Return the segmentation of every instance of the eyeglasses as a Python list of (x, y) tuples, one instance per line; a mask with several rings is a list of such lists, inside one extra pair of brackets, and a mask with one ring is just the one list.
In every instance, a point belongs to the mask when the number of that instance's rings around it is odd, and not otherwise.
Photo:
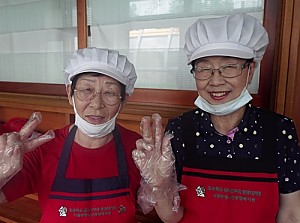
[(78, 99), (82, 101), (87, 101), (87, 102), (92, 100), (95, 98), (96, 94), (99, 94), (101, 98), (102, 101), (107, 105), (108, 105), (112, 106), (116, 104), (121, 100), (122, 96), (120, 96), (120, 94), (108, 92), (101, 93), (91, 89), (74, 89), (75, 94)]
[(249, 65), (249, 61), (246, 61), (243, 65), (239, 64), (227, 64), (223, 65), (220, 67), (215, 69), (210, 67), (196, 67), (196, 68), (192, 70), (193, 76), (196, 80), (206, 80), (212, 77), (214, 73), (214, 71), (219, 71), (219, 73), (222, 77), (229, 78), (233, 78), (238, 76), (242, 74), (242, 71), (243, 69), (248, 67)]

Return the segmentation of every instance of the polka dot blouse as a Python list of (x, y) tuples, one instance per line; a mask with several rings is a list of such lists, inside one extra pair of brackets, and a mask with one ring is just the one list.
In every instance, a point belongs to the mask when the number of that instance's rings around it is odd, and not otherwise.
[[(237, 127), (232, 130), (226, 135), (222, 135), (216, 131), (209, 117), (209, 114), (199, 109), (193, 110), (193, 118), (194, 128), (191, 128), (191, 133), (196, 139), (196, 146), (197, 154), (204, 156), (209, 156), (226, 157), (229, 159), (237, 159), (241, 158), (252, 159), (260, 159), (262, 155), (262, 149), (264, 138), (264, 133), (262, 125), (263, 121), (262, 118), (264, 110), (248, 104), (243, 118)], [(300, 151), (295, 126), (292, 120), (276, 113), (276, 115), (277, 128), (271, 128), (274, 132), (271, 133), (275, 138), (277, 154), (277, 160), (278, 180), (280, 193), (290, 193), (300, 189)], [(174, 136), (172, 140), (172, 146), (177, 160), (176, 165), (177, 170), (182, 169), (182, 163), (177, 161), (183, 159), (184, 155), (183, 126), (182, 115), (169, 121), (166, 131), (172, 132)]]

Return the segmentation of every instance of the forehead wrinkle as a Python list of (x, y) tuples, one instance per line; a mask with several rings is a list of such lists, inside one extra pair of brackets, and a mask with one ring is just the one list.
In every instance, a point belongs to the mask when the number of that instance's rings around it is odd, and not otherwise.
[[(113, 79), (113, 78), (108, 77), (104, 79), (105, 78), (97, 78), (97, 76), (96, 76), (86, 76), (82, 77), (78, 80), (81, 81), (86, 81), (92, 83), (96, 83), (95, 78), (96, 77), (97, 80), (101, 80), (98, 82), (100, 82), (107, 85), (119, 85), (119, 82), (118, 81)], [(104, 76), (99, 76), (102, 77), (106, 77)]]
[(246, 59), (244, 59), (233, 57), (211, 56), (213, 57), (205, 57), (198, 59), (198, 60), (195, 65), (198, 65), (200, 63), (210, 63), (212, 64), (217, 62), (220, 63), (224, 64), (233, 63), (231, 64), (239, 63), (244, 60)]

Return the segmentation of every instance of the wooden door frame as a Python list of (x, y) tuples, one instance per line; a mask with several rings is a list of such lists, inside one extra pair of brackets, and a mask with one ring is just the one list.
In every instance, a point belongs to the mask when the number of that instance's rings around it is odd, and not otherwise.
[(300, 65), (300, 16), (299, 12), (300, 8), (300, 1), (296, 0), (284, 0), (282, 5), (281, 24), (281, 31), (278, 56), (279, 57), (277, 66), (278, 74), (276, 80), (276, 87), (274, 105), (275, 103), (274, 110), (277, 112), (293, 119), (295, 123), (296, 127), (298, 131), (298, 138), (300, 138), (300, 88), (299, 90), (300, 82), (300, 74), (299, 76)]

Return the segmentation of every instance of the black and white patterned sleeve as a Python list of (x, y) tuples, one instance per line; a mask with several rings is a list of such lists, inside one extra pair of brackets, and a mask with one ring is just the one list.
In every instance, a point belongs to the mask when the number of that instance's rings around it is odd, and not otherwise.
[(291, 119), (285, 117), (280, 120), (279, 126), (279, 131), (277, 135), (278, 136), (277, 140), (278, 146), (278, 159), (279, 187), (280, 193), (290, 193), (295, 191), (300, 190), (300, 151), (298, 138), (296, 129), (294, 123)]

